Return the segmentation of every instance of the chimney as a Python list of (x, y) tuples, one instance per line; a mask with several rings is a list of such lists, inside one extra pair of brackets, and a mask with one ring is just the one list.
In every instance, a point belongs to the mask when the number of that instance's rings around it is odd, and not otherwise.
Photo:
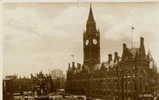
[(72, 69), (71, 68), (71, 66), (69, 62), (68, 64), (68, 70)]
[(119, 61), (118, 52), (115, 52), (114, 55), (115, 55), (114, 60), (114, 62), (118, 62)]
[(79, 63), (77, 63), (77, 68), (81, 68), (81, 64)]
[(140, 37), (140, 46), (143, 46), (144, 44), (144, 38), (142, 37)]
[(141, 58), (145, 58), (145, 54), (146, 56), (145, 51), (144, 42), (144, 38), (142, 37), (140, 37), (140, 48), (139, 55)]
[(112, 54), (108, 54), (108, 62), (109, 64), (112, 60)]
[(126, 44), (124, 42), (123, 45), (123, 50), (127, 48)]
[(122, 57), (123, 61), (124, 59), (127, 55), (127, 47), (125, 43), (123, 43), (123, 48)]
[(115, 55), (116, 58), (118, 55), (118, 53), (117, 52), (114, 53)]
[(72, 68), (75, 69), (75, 62), (72, 62)]

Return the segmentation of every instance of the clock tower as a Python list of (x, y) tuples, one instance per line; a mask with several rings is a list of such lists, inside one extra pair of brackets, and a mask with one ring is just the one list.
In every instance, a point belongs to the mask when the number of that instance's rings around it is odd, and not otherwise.
[(96, 22), (95, 22), (92, 10), (92, 8), (90, 5), (90, 9), (88, 19), (86, 25), (86, 30), (83, 35), (83, 42), (84, 58), (84, 65), (89, 67), (90, 70), (94, 70), (94, 67), (95, 65), (100, 63), (100, 33), (96, 28)]

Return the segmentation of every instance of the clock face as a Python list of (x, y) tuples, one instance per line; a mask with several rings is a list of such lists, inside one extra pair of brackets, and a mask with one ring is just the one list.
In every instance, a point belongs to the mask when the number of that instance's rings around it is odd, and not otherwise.
[(89, 44), (89, 40), (86, 40), (85, 44), (88, 45)]
[(97, 44), (97, 40), (95, 39), (93, 39), (93, 44), (97, 45), (95, 44)]

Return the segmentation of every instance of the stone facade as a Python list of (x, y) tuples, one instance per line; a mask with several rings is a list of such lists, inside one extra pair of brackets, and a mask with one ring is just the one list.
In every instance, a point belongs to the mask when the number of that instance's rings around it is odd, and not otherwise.
[[(83, 46), (84, 48), (84, 62), (81, 66), (78, 62), (76, 66), (75, 62), (73, 62), (69, 65), (67, 73), (66, 90), (67, 93), (74, 94), (83, 94), (89, 96), (87, 97), (101, 98), (111, 100), (120, 100), (118, 99), (127, 100), (137, 100), (138, 97), (139, 99), (139, 95), (146, 94), (152, 94), (156, 91), (157, 79), (158, 73), (157, 72), (156, 65), (152, 57), (150, 52), (146, 53), (144, 45), (144, 39), (142, 36), (140, 39), (140, 46), (137, 48), (128, 48), (124, 42), (123, 47), (122, 55), (120, 57), (116, 51), (114, 54), (114, 59), (111, 53), (108, 56), (108, 61), (106, 62), (100, 63), (100, 33), (96, 29), (95, 21), (93, 15), (92, 8), (90, 8), (90, 11), (86, 27), (86, 32), (84, 32)], [(97, 43), (93, 42), (89, 44), (86, 40), (91, 40), (95, 38), (97, 38)], [(97, 33), (96, 35), (93, 33)], [(95, 35), (96, 37), (93, 36)]]
[(37, 73), (33, 75), (32, 73), (30, 76), (31, 77), (24, 77), (10, 76), (6, 76), (4, 80), (3, 78), (3, 100), (13, 100), (14, 95), (18, 94), (19, 95), (26, 95), (24, 94), (29, 93), (28, 95), (38, 96), (43, 95), (47, 95), (53, 92), (55, 92), (59, 89), (63, 89), (65, 85), (65, 80), (63, 76), (63, 78), (61, 77), (52, 78), (50, 74), (45, 74), (41, 72)]

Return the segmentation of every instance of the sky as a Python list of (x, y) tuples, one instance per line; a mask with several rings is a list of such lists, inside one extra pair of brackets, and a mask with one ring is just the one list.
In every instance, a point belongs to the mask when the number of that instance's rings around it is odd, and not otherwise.
[(158, 2), (158, 0), (1, 0), (4, 2)]
[[(4, 63), (3, 74), (6, 75), (18, 74), (19, 75), (27, 75), (41, 71), (46, 73), (54, 69), (60, 69), (66, 72), (69, 63), (73, 61), (83, 63), (83, 47), (82, 43), (83, 33), (85, 31), (86, 21), (88, 17), (90, 3), (4, 3), (3, 6), (3, 14), (4, 22), (3, 26), (4, 30), (4, 36), (3, 40), (4, 48)], [(132, 36), (134, 42), (133, 46), (138, 48), (139, 44), (139, 39), (142, 35), (145, 39), (145, 45), (146, 51), (150, 50), (157, 64), (159, 64), (159, 44), (159, 18), (158, 20), (159, 12), (159, 3), (147, 3), (93, 3), (92, 6), (93, 12), (97, 27), (100, 31), (101, 37), (101, 55), (102, 61), (107, 61), (107, 55), (110, 53), (114, 54), (115, 51), (117, 51), (121, 57), (122, 49), (122, 44), (126, 43), (128, 47), (131, 47)], [(134, 25), (135, 29), (132, 33), (131, 27)], [(74, 60), (70, 55), (75, 55)]]

